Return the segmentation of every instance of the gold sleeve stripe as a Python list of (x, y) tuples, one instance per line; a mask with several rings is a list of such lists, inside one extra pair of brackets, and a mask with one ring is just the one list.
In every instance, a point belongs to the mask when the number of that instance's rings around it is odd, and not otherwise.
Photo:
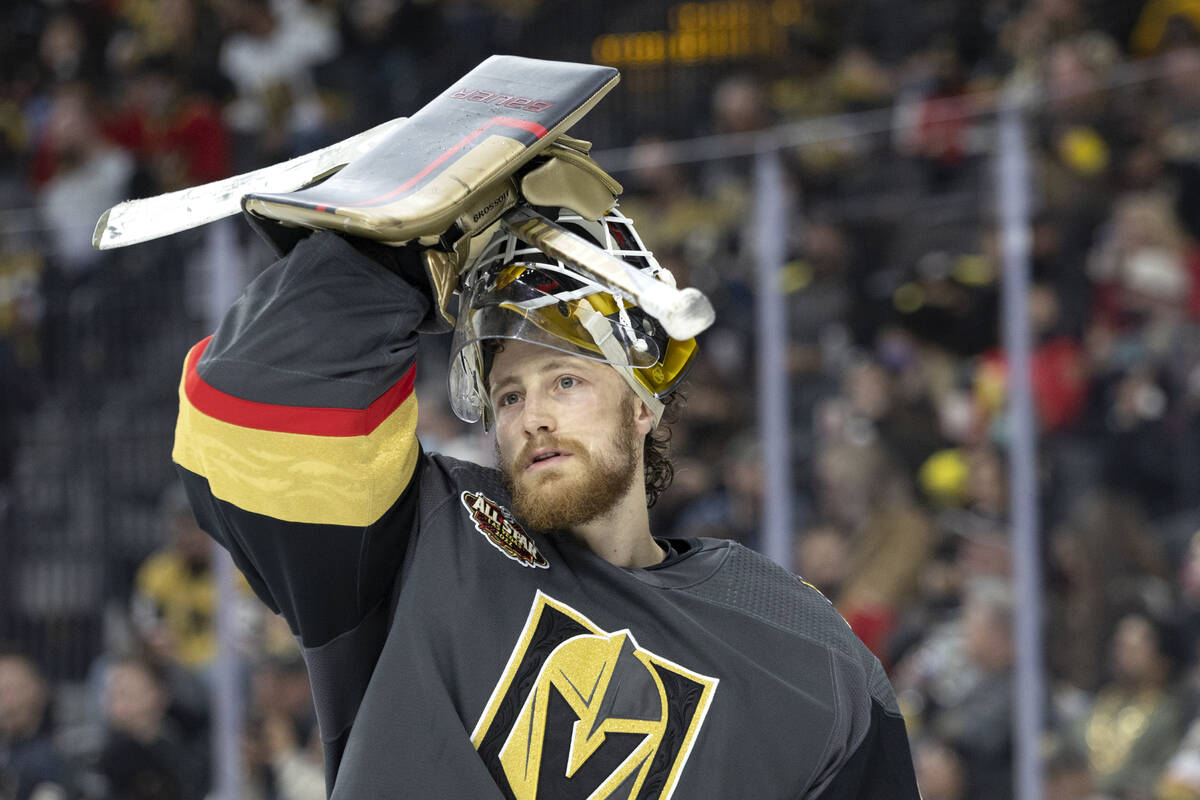
[(207, 415), (243, 427), (292, 433), (303, 433), (327, 436), (354, 436), (370, 433), (387, 418), (412, 394), (415, 382), (416, 367), (415, 362), (394, 385), (364, 409), (309, 407), (269, 404), (242, 399), (216, 389), (202, 379), (195, 368), (211, 340), (211, 336), (196, 344), (188, 354), (185, 364), (185, 387), (189, 403)]
[(204, 413), (190, 402), (186, 389), (187, 371), (180, 383), (180, 411), (177, 423), (173, 459), (182, 467), (206, 478), (214, 496), (244, 510), (291, 522), (362, 527), (377, 521), (397, 500), (412, 479), (420, 450), (416, 441), (417, 399), (412, 394), (368, 434), (353, 436), (326, 436), (242, 427)]

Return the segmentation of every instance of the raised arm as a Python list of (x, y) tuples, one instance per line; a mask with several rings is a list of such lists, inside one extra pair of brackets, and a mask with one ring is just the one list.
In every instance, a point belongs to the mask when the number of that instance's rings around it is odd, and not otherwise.
[(173, 455), (202, 527), (226, 547), (263, 601), (286, 618), (306, 649), (321, 648), (340, 636), (382, 640), (385, 606), (411, 534), (415, 505), (415, 474), (421, 451), (415, 437), (416, 329), (431, 307), (422, 272), (413, 253), (320, 232), (300, 242), (290, 254), (267, 269), (231, 308), (215, 335), (195, 345), (187, 358), (180, 390), (180, 411)]

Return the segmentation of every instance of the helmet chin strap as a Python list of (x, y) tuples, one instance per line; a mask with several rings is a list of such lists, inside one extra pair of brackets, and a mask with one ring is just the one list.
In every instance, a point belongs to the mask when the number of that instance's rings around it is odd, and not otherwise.
[(599, 348), (613, 369), (617, 371), (648, 408), (653, 417), (653, 428), (657, 428), (665, 409), (664, 404), (637, 379), (633, 368), (622, 363), (627, 360), (626, 355), (614, 340), (610, 321), (601, 314), (581, 303), (577, 307), (577, 312), (582, 318), (583, 325)]

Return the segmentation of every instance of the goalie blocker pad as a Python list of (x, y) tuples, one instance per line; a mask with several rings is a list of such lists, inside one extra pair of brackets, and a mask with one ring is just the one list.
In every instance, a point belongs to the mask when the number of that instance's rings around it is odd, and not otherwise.
[[(587, 113), (619, 80), (618, 70), (608, 67), (493, 55), (400, 125), (367, 154), (318, 184), (285, 194), (253, 193), (243, 198), (243, 208), (248, 214), (303, 228), (329, 229), (397, 245), (418, 239), (436, 245), (459, 220), (478, 230), (512, 207), (517, 198), (511, 181), (517, 171)], [(277, 247), (294, 245), (292, 238), (261, 224), (255, 227)]]

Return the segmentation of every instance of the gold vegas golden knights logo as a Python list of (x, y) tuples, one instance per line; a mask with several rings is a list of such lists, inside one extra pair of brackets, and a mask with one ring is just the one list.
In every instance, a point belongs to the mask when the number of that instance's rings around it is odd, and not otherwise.
[(470, 514), (475, 527), (483, 535), (498, 549), (507, 556), (525, 566), (547, 569), (549, 564), (534, 542), (514, 519), (509, 511), (480, 493), (479, 494), (463, 491), (461, 497), (462, 502)]
[(664, 800), (672, 795), (708, 711), (719, 679), (706, 677), (640, 648), (629, 630), (606, 632), (572, 608), (538, 592), (525, 627), (505, 670), (472, 734), (472, 742), (500, 787), (512, 800)]

